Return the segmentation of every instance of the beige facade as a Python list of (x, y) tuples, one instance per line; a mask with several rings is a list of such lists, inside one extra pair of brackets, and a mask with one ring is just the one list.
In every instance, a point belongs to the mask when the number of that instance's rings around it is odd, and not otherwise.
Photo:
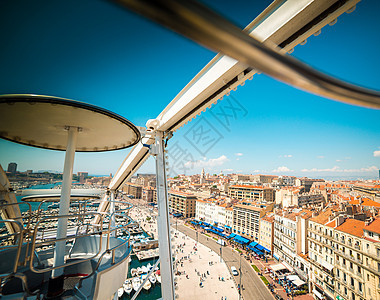
[(259, 232), (259, 244), (268, 249), (272, 251), (270, 252), (273, 253), (273, 249), (274, 229), (273, 224), (274, 220), (274, 216), (272, 215), (266, 215), (260, 219)]
[(250, 239), (254, 239), (255, 241), (259, 241), (259, 232), (260, 218), (268, 211), (273, 208), (273, 206), (269, 206), (265, 208), (262, 208), (249, 205), (238, 204), (233, 207), (233, 227), (232, 225), (233, 232), (246, 237)]
[(179, 213), (183, 215), (183, 216), (187, 218), (191, 218), (195, 217), (196, 209), (196, 201), (197, 199), (195, 195), (187, 193), (173, 191), (169, 191), (169, 206), (170, 212), (175, 213)]
[(363, 221), (352, 219), (345, 219), (341, 216), (331, 221), (325, 222), (317, 219), (309, 221), (309, 260), (312, 265), (312, 275), (313, 289), (322, 296), (328, 299), (341, 299), (358, 300), (371, 299), (376, 300), (380, 299), (380, 238), (376, 239), (376, 231), (380, 231), (380, 219), (376, 220), (370, 224)]
[(144, 200), (149, 203), (157, 203), (157, 192), (155, 188), (147, 186), (149, 187), (143, 187), (143, 200)]
[(229, 187), (229, 189), (228, 193), (229, 197), (241, 200), (246, 199), (254, 200), (258, 201), (262, 201), (264, 200), (269, 202), (273, 202), (275, 193), (273, 188), (263, 187), (259, 186), (245, 185), (234, 185)]
[(122, 188), (123, 192), (126, 192), (127, 194), (132, 196), (137, 199), (142, 199), (142, 189), (143, 189), (142, 185), (130, 183), (126, 183)]

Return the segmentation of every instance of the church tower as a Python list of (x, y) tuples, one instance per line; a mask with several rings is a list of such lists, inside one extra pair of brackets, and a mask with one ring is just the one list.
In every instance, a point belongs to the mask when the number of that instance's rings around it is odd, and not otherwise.
[(200, 178), (200, 184), (204, 184), (205, 182), (205, 172), (203, 167)]

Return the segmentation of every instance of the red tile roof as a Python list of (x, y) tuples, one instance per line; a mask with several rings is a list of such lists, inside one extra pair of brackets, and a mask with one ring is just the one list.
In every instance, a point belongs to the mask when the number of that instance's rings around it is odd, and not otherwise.
[(369, 225), (364, 227), (365, 230), (380, 234), (380, 219), (375, 219), (374, 221), (369, 224)]
[(363, 230), (365, 226), (365, 222), (363, 221), (358, 220), (354, 219), (346, 219), (345, 222), (339, 226), (335, 229), (349, 234), (354, 235), (358, 237), (363, 237)]

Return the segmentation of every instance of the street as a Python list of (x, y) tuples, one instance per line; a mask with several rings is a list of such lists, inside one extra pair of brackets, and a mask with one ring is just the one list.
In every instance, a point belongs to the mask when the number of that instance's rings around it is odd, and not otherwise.
[[(242, 277), (241, 281), (243, 288), (242, 295), (245, 300), (258, 299), (264, 299), (266, 300), (274, 298), (257, 274), (247, 261), (242, 257), (241, 262)], [(228, 267), (235, 266), (238, 271), (240, 267), (240, 258), (239, 253), (234, 250), (230, 247), (226, 247), (222, 246), (222, 257)], [(198, 241), (212, 250), (218, 254), (220, 254), (220, 250), (221, 246), (212, 238), (205, 236), (199, 232), (198, 235)], [(183, 225), (178, 224), (178, 230), (184, 233), (194, 240), (197, 240), (196, 232), (188, 227)], [(233, 276), (237, 284), (239, 284), (239, 276)]]

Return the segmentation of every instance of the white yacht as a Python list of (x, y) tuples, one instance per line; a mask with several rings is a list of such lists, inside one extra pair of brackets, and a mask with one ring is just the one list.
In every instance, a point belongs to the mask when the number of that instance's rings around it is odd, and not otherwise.
[(137, 292), (141, 284), (141, 281), (139, 277), (134, 277), (132, 280), (132, 286), (134, 291)]
[[(143, 286), (143, 289), (147, 291), (151, 288), (151, 283), (149, 279), (148, 277), (148, 279)], [(141, 282), (143, 282), (147, 277), (147, 276), (145, 273), (143, 276), (142, 274)]]
[(133, 288), (132, 285), (131, 280), (126, 280), (124, 284), (123, 283), (124, 292), (128, 294), (129, 296), (130, 294), (131, 293)]
[(152, 273), (149, 277), (149, 281), (153, 284), (155, 284), (157, 280), (155, 275), (153, 274)]

